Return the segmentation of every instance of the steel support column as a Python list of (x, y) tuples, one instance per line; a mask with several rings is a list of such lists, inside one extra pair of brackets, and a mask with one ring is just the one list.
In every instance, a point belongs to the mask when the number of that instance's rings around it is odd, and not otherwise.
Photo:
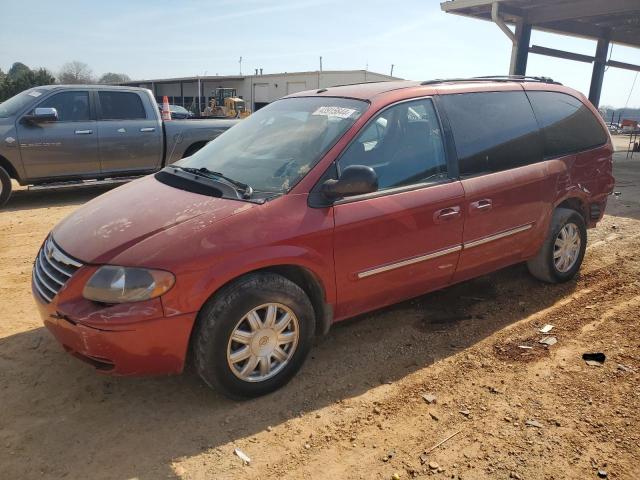
[(599, 39), (597, 45), (589, 93), (589, 99), (596, 108), (599, 106), (602, 87), (604, 78), (605, 68), (607, 61), (607, 57), (610, 41), (607, 39)]
[(526, 71), (531, 35), (532, 25), (521, 22), (516, 23), (515, 36), (515, 41), (512, 48), (512, 53), (509, 74), (512, 75), (526, 75)]

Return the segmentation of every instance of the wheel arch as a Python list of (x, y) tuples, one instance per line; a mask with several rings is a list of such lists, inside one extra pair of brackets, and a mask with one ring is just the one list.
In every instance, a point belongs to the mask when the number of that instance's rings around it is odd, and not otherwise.
[(579, 213), (583, 218), (585, 222), (588, 222), (589, 217), (588, 215), (587, 202), (582, 198), (576, 196), (572, 196), (564, 199), (559, 203), (555, 206), (555, 209), (560, 208), (564, 208), (573, 210)]
[(333, 318), (333, 309), (331, 305), (326, 302), (326, 292), (323, 284), (319, 277), (307, 268), (299, 265), (289, 264), (276, 265), (256, 270), (249, 273), (264, 272), (270, 272), (278, 274), (286, 278), (296, 284), (305, 291), (311, 302), (316, 316), (316, 335), (325, 335), (329, 331)]
[(16, 169), (10, 161), (5, 157), (1, 155), (0, 156), (0, 167), (4, 168), (7, 172), (11, 178), (19, 182), (20, 184), (20, 178)]
[(196, 152), (205, 146), (208, 142), (209, 141), (198, 141), (194, 142), (187, 147), (183, 153), (182, 158), (188, 157), (189, 156)]
[[(200, 310), (225, 287), (248, 275), (259, 273), (274, 273), (283, 276), (297, 285), (306, 293), (312, 304), (316, 318), (316, 328), (315, 335), (319, 336), (327, 334), (333, 321), (333, 306), (327, 302), (326, 290), (319, 276), (308, 268), (297, 264), (278, 264), (258, 268), (248, 271), (229, 279), (209, 295), (201, 307)], [(197, 325), (200, 321), (200, 313), (198, 313), (189, 338), (187, 358), (192, 359), (194, 338), (195, 332), (197, 332)]]

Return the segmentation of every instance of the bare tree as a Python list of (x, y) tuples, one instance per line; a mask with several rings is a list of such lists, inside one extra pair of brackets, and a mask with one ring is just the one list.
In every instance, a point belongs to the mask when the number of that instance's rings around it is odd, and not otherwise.
[(58, 76), (59, 83), (64, 84), (89, 84), (95, 82), (92, 71), (87, 64), (79, 61), (72, 61), (63, 65)]
[(131, 80), (131, 79), (128, 75), (121, 73), (106, 72), (108, 73), (103, 74), (98, 81), (98, 83), (105, 84), (114, 84), (127, 82)]

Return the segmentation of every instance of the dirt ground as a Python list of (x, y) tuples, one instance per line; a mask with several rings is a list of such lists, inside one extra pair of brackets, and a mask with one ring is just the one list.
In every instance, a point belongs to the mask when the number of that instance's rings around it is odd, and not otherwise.
[[(306, 365), (287, 387), (267, 397), (245, 402), (233, 402), (206, 388), (193, 373), (167, 378), (111, 378), (98, 375), (90, 367), (68, 356), (41, 325), (29, 288), (32, 261), (43, 238), (55, 223), (104, 189), (65, 192), (18, 192), (0, 215), (0, 479), (66, 478), (115, 479), (373, 479), (410, 478), (581, 479), (598, 478), (598, 469), (614, 479), (640, 479), (640, 327), (640, 154), (631, 162), (618, 153), (615, 168), (619, 195), (611, 196), (605, 220), (591, 232), (585, 262), (578, 280), (564, 285), (544, 285), (531, 278), (522, 264), (337, 325), (326, 338), (319, 339)], [(540, 344), (539, 328), (548, 322), (558, 343), (547, 348)], [(589, 366), (580, 358), (584, 352), (604, 352), (607, 358), (603, 366)], [(247, 466), (233, 452), (239, 448), (252, 459)], [(421, 395), (435, 394), (436, 402), (429, 405)]]

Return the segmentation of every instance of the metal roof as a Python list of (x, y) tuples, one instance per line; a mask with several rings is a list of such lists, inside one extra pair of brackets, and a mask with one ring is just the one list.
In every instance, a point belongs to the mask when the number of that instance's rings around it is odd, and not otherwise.
[[(198, 76), (170, 78), (152, 79), (146, 79), (132, 80), (125, 82), (117, 82), (121, 85), (127, 85), (145, 83), (170, 83), (181, 82), (214, 81), (243, 80), (247, 78), (261, 79), (265, 77), (284, 76), (296, 76), (313, 74), (317, 74), (320, 72), (316, 71), (288, 72), (273, 73), (238, 75), (210, 76)], [(352, 74), (365, 73), (387, 78), (390, 80), (398, 80), (400, 77), (393, 77), (388, 75), (366, 70), (323, 70), (319, 73), (325, 74)]]
[(441, 8), (444, 12), (492, 21), (492, 5), (497, 2), (502, 17), (506, 23), (516, 23), (520, 21), (532, 25), (534, 29), (591, 39), (607, 39), (615, 43), (640, 48), (640, 0), (451, 0), (441, 3)]

